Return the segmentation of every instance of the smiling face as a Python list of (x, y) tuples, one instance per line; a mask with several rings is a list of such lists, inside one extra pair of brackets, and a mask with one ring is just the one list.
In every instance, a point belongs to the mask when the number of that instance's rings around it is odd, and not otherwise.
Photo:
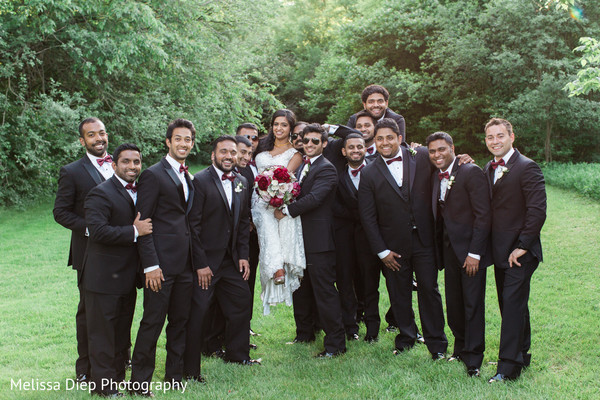
[(433, 141), (429, 143), (428, 147), (430, 160), (434, 166), (444, 172), (450, 165), (455, 157), (454, 146), (449, 144), (443, 139), (439, 139)]
[(495, 125), (489, 126), (487, 130), (486, 129), (485, 141), (489, 151), (495, 156), (497, 160), (503, 157), (512, 149), (512, 145), (514, 141), (514, 133), (509, 133), (507, 129), (504, 125), (500, 124), (501, 125)]
[(366, 102), (363, 102), (364, 109), (375, 119), (380, 119), (384, 114), (388, 106), (388, 101), (386, 101), (383, 94), (379, 93), (373, 93), (367, 97)]
[(320, 133), (316, 132), (309, 132), (304, 135), (303, 140), (303, 147), (305, 155), (311, 158), (321, 155), (325, 146), (326, 148), (327, 142), (322, 141), (322, 137)]
[(250, 147), (243, 143), (237, 143), (237, 152), (238, 150), (237, 159), (237, 166), (241, 169), (245, 168), (248, 164), (252, 157), (252, 147)]
[(292, 143), (295, 149), (299, 151), (302, 151), (303, 147), (303, 143), (300, 134), (305, 126), (307, 125), (305, 124), (298, 124), (294, 127), (292, 137)]
[(236, 166), (237, 158), (237, 142), (229, 140), (225, 140), (217, 143), (215, 150), (211, 154), (211, 159), (215, 167), (219, 169), (225, 173), (229, 173)]
[(384, 158), (390, 158), (395, 157), (399, 150), (400, 142), (399, 137), (392, 129), (388, 128), (379, 128), (375, 135), (375, 141), (377, 152), (381, 154)]
[(123, 150), (119, 155), (118, 160), (113, 161), (112, 166), (114, 170), (116, 175), (128, 183), (132, 183), (136, 180), (140, 173), (141, 169), (141, 157), (139, 152), (134, 150)]
[(351, 138), (346, 140), (344, 147), (342, 149), (342, 153), (346, 158), (351, 166), (358, 166), (363, 163), (365, 156), (366, 152), (366, 148), (364, 140), (359, 138)]
[(362, 133), (365, 142), (369, 142), (373, 140), (375, 126), (371, 117), (366, 116), (362, 116), (356, 119), (356, 129)]
[(178, 127), (173, 130), (171, 139), (167, 138), (166, 141), (167, 146), (169, 149), (169, 155), (174, 159), (182, 164), (184, 163), (192, 148), (194, 144), (192, 137), (192, 133), (189, 128), (182, 127)]
[(85, 147), (87, 152), (96, 157), (105, 157), (108, 145), (108, 134), (106, 133), (104, 124), (101, 121), (97, 120), (95, 121), (84, 124), (82, 128), (82, 136), (79, 138), (81, 145)]
[(282, 116), (277, 116), (274, 121), (272, 128), (275, 138), (279, 140), (289, 140), (289, 137), (291, 129), (289, 122), (286, 117)]
[(248, 128), (241, 128), (239, 132), (236, 134), (239, 136), (243, 136), (250, 140), (252, 144), (252, 152), (254, 152), (255, 151), (257, 147), (259, 142), (258, 131)]

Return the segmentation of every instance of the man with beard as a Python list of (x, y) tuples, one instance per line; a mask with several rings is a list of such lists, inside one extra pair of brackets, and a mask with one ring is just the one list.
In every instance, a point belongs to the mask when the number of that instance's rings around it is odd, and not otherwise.
[(75, 364), (77, 382), (84, 382), (90, 379), (90, 366), (88, 350), (88, 338), (86, 320), (85, 297), (85, 289), (81, 282), (84, 256), (87, 245), (87, 238), (89, 234), (85, 219), (84, 206), (85, 197), (92, 188), (104, 181), (112, 177), (114, 171), (111, 166), (112, 158), (107, 152), (108, 142), (108, 135), (102, 122), (97, 118), (86, 118), (79, 125), (79, 142), (86, 150), (86, 154), (80, 159), (61, 168), (53, 214), (57, 223), (72, 231), (68, 262), (77, 272), (77, 281), (79, 292), (79, 302), (76, 317), (76, 330), (78, 358)]
[[(405, 125), (404, 117), (396, 113), (388, 108), (389, 96), (387, 89), (379, 85), (369, 85), (362, 91), (361, 98), (364, 109), (367, 113), (377, 121), (379, 121), (384, 118), (391, 118), (397, 123), (402, 140), (406, 142)], [(356, 127), (358, 113), (351, 116), (348, 121), (347, 126), (354, 128)]]
[(360, 131), (362, 135), (365, 142), (366, 153), (365, 154), (366, 159), (371, 160), (375, 158), (378, 155), (374, 141), (374, 134), (375, 126), (377, 122), (373, 117), (364, 110), (363, 110), (356, 114), (356, 130)]
[[(152, 395), (149, 388), (155, 366), (156, 345), (168, 314), (168, 323), (166, 328), (167, 342), (166, 346), (167, 354), (164, 381), (179, 385), (183, 377), (183, 355), (185, 347), (185, 327), (189, 314), (192, 292), (192, 242), (189, 221), (194, 195), (194, 190), (185, 161), (194, 145), (195, 135), (194, 125), (186, 119), (177, 119), (168, 125), (165, 142), (169, 153), (160, 161), (141, 173), (138, 186), (137, 210), (141, 213), (141, 219), (152, 218), (153, 233), (139, 238), (138, 245), (141, 263), (145, 277), (144, 294), (144, 311), (138, 332), (133, 355), (131, 380), (132, 386), (137, 394), (148, 396)], [(189, 378), (198, 381), (204, 381), (200, 375)]]
[[(253, 154), (255, 154), (259, 141), (260, 136), (258, 131), (258, 127), (252, 123), (243, 123), (237, 127), (236, 132), (236, 137), (243, 137), (251, 142), (251, 156), (248, 162), (249, 169), (252, 171), (254, 177), (258, 175), (258, 171), (255, 163), (252, 157)], [(254, 178), (249, 182), (249, 183), (254, 181)]]
[(290, 139), (295, 149), (299, 151), (300, 153), (304, 154), (303, 148), (303, 144), (302, 140), (301, 133), (304, 127), (308, 125), (308, 123), (303, 121), (298, 121), (294, 127), (292, 134), (290, 135)]
[(115, 172), (111, 178), (92, 189), (85, 200), (85, 217), (89, 232), (88, 246), (84, 260), (83, 283), (85, 290), (85, 303), (89, 343), (89, 356), (95, 393), (106, 396), (118, 396), (117, 384), (125, 379), (125, 364), (130, 341), (130, 334), (136, 299), (136, 279), (138, 275), (139, 261), (136, 243), (137, 239), (152, 232), (151, 219), (141, 220), (139, 214), (135, 212), (135, 204), (137, 197), (135, 182), (141, 170), (141, 156), (139, 148), (135, 145), (125, 143), (115, 149), (112, 167)]
[(194, 176), (194, 185), (196, 193), (190, 223), (193, 237), (194, 265), (194, 285), (191, 312), (187, 328), (184, 370), (186, 375), (200, 376), (201, 344), (207, 328), (210, 323), (207, 317), (209, 309), (215, 300), (218, 301), (226, 322), (225, 342), (226, 352), (224, 357), (226, 361), (247, 365), (254, 365), (260, 363), (249, 358), (249, 338), (251, 303), (251, 294), (246, 281), (250, 273), (248, 260), (249, 224), (250, 220), (248, 199), (249, 193), (248, 183), (244, 177), (234, 171), (237, 154), (237, 143), (234, 137), (225, 135), (215, 139), (211, 155), (212, 165)]

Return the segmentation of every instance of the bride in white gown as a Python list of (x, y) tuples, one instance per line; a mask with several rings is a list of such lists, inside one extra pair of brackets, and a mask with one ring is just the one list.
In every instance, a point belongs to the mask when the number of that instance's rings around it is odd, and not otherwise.
[[(294, 218), (284, 218), (278, 222), (274, 215), (274, 210), (253, 191), (252, 204), (252, 217), (257, 230), (260, 252), (259, 259), (260, 277), (262, 289), (261, 298), (263, 302), (263, 311), (265, 315), (270, 314), (270, 306), (282, 303), (292, 306), (292, 294), (300, 285), (300, 280), (303, 276), (306, 265), (302, 232), (300, 217)], [(258, 172), (262, 173), (264, 169), (276, 165), (285, 167), (293, 174), (302, 162), (301, 154), (294, 149), (289, 139), (290, 133), (295, 124), (295, 116), (291, 110), (277, 110), (272, 117), (268, 136), (259, 143), (255, 160)]]

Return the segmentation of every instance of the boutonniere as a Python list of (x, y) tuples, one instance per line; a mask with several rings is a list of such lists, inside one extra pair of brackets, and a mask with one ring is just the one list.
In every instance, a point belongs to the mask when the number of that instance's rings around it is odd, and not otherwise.
[(499, 166), (500, 171), (498, 175), (498, 179), (502, 178), (504, 175), (509, 173), (509, 169), (507, 167), (503, 166)]
[(417, 151), (411, 147), (409, 147), (408, 149), (409, 153), (414, 157), (415, 155), (416, 157)]
[(455, 180), (455, 176), (453, 175), (451, 176), (450, 176), (447, 186), (447, 190), (450, 190)]
[(187, 172), (190, 179), (192, 182), (194, 179), (194, 175), (189, 172)]
[(302, 181), (308, 173), (310, 169), (311, 165), (310, 163), (308, 164), (306, 164), (306, 165), (302, 172), (299, 180)]
[(234, 189), (236, 193), (240, 193), (244, 188), (242, 182), (238, 182), (238, 183), (235, 188), (236, 189)]

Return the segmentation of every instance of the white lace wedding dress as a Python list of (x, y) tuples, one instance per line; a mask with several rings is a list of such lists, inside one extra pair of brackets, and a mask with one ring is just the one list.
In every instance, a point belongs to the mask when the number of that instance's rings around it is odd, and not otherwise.
[[(300, 279), (303, 275), (306, 265), (303, 241), (302, 228), (300, 217), (294, 218), (287, 216), (279, 221), (274, 217), (274, 208), (270, 206), (253, 191), (252, 204), (252, 213), (253, 221), (257, 229), (260, 251), (259, 259), (260, 277), (262, 289), (261, 298), (263, 302), (263, 311), (266, 316), (270, 313), (270, 306), (282, 303), (292, 306), (292, 294), (300, 285)], [(276, 165), (287, 167), (288, 163), (297, 151), (292, 148), (274, 157), (267, 151), (259, 153), (255, 159), (257, 168), (260, 174), (265, 168)], [(280, 268), (285, 268), (285, 285), (274, 285), (273, 274)]]

